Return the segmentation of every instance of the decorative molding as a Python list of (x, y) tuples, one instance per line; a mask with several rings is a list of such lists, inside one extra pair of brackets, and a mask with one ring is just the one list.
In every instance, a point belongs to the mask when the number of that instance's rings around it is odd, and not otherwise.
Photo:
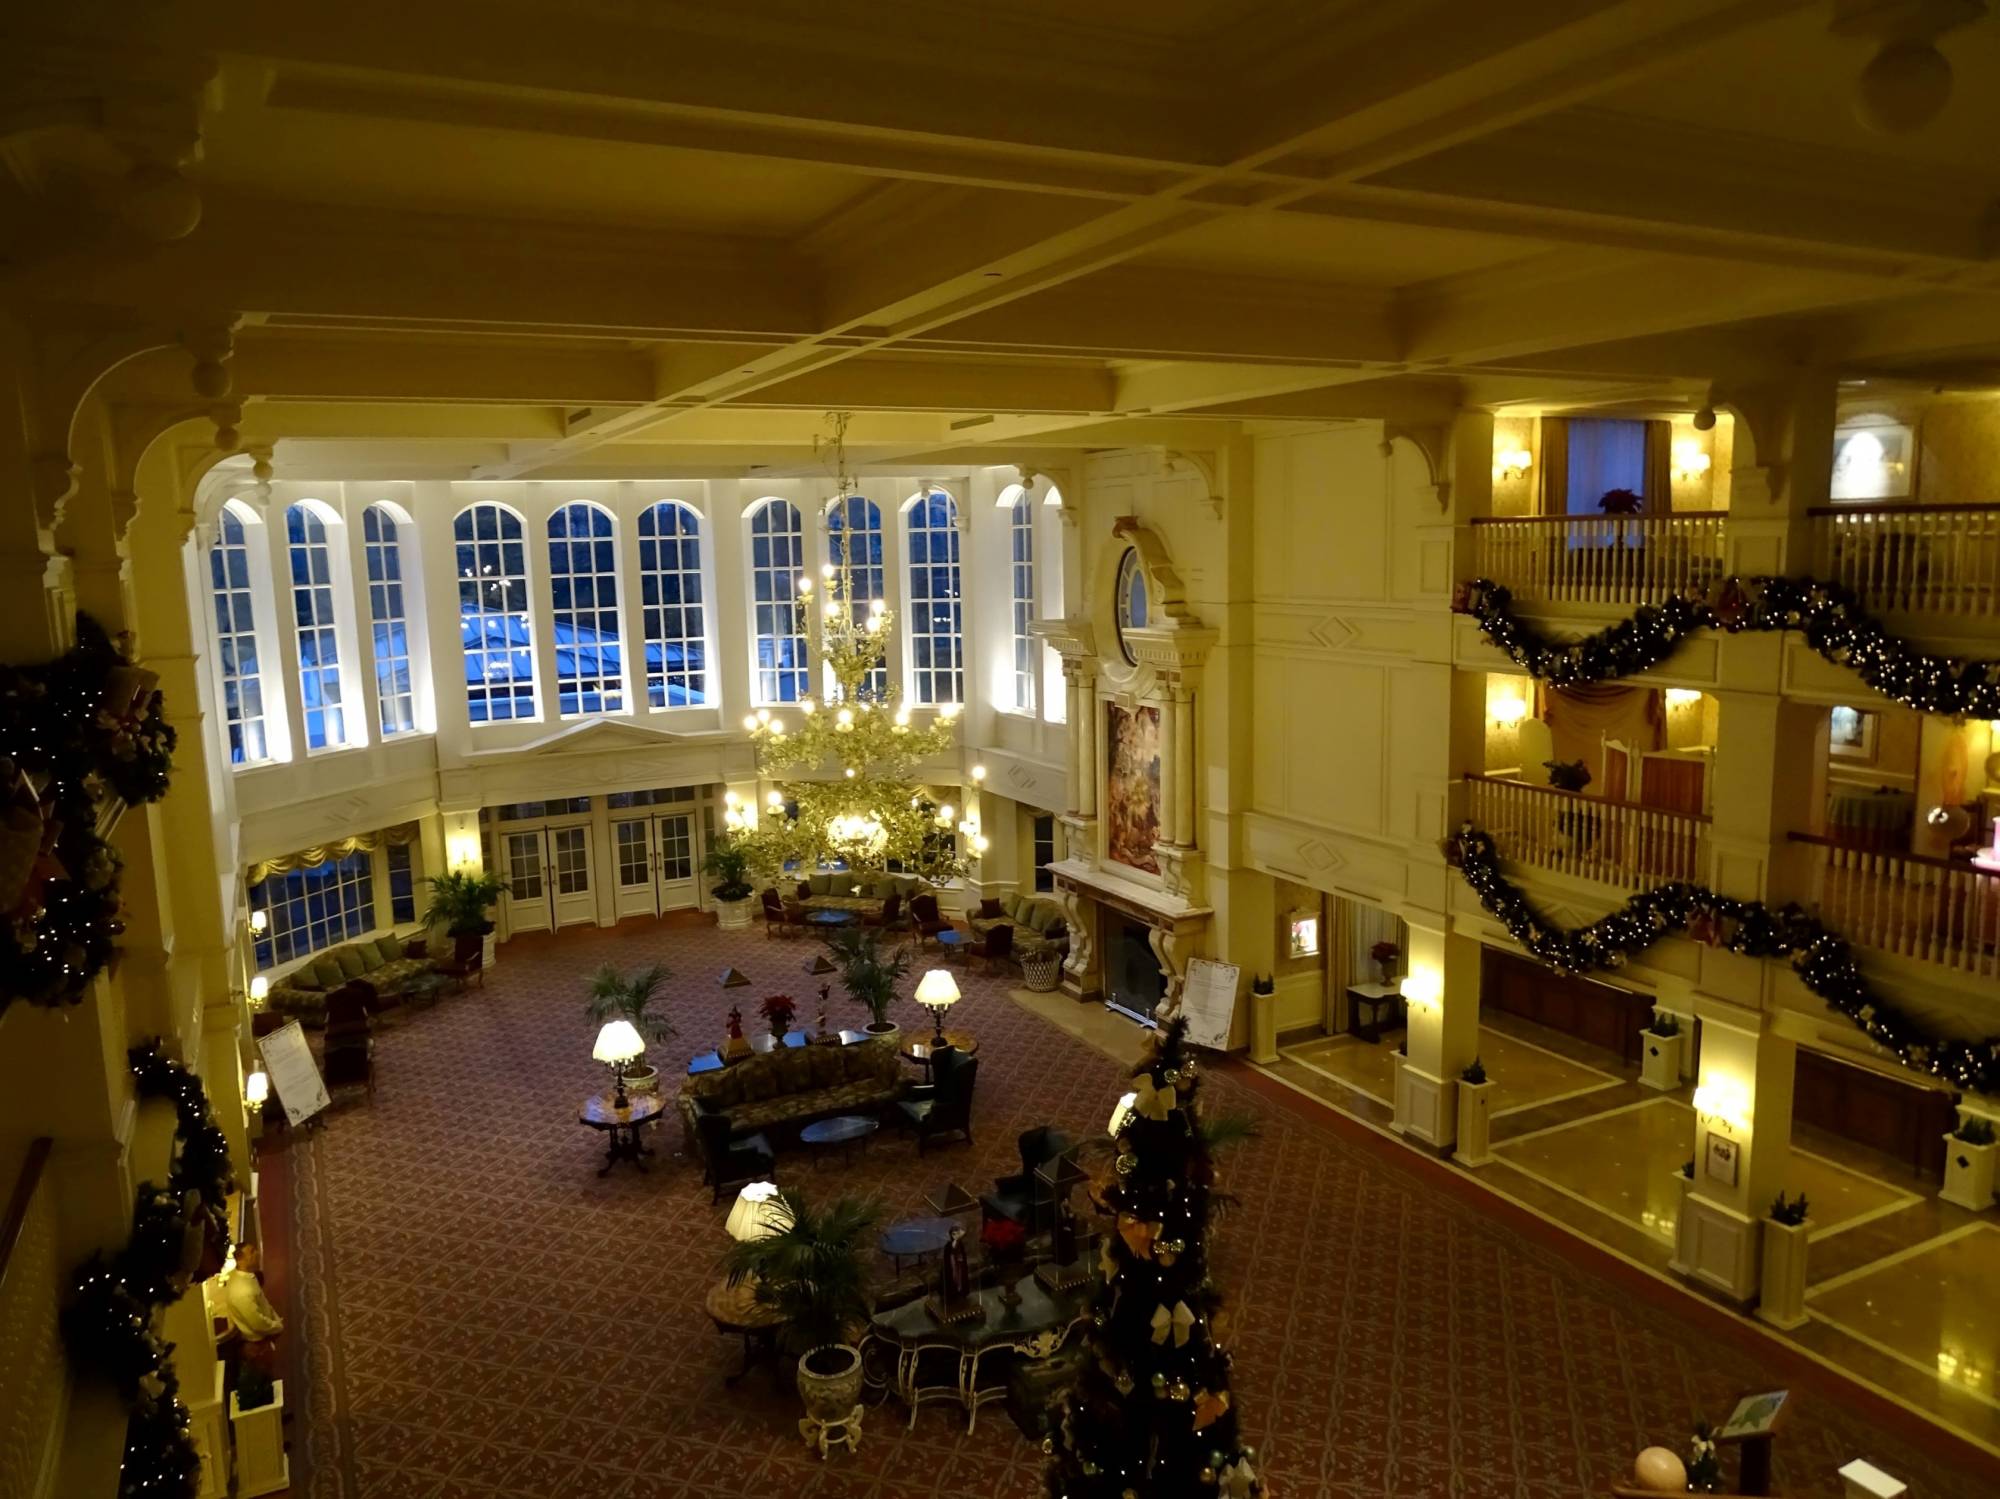
[(1192, 471), (1200, 478), (1206, 489), (1202, 502), (1209, 508), (1211, 514), (1218, 522), (1222, 519), (1226, 502), (1217, 482), (1217, 471), (1213, 456), (1170, 449), (1163, 451), (1163, 463), (1169, 473)]
[(1444, 423), (1408, 424), (1385, 423), (1379, 453), (1385, 461), (1393, 457), (1393, 443), (1399, 439), (1411, 442), (1425, 461), (1431, 491), (1441, 511), (1448, 511), (1451, 493), (1447, 456), (1450, 450), (1450, 426)]

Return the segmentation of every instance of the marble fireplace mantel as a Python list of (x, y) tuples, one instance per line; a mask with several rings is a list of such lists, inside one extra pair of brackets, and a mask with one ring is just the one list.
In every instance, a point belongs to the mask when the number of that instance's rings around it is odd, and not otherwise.
[(1103, 908), (1144, 923), (1149, 929), (1148, 939), (1166, 985), (1157, 1015), (1163, 1019), (1177, 1011), (1189, 962), (1214, 912), (1211, 907), (1193, 904), (1182, 895), (1122, 877), (1106, 867), (1067, 857), (1048, 866), (1066, 913), (1072, 947), (1063, 974), (1065, 991), (1085, 1000), (1100, 996), (1104, 983), (1099, 912)]

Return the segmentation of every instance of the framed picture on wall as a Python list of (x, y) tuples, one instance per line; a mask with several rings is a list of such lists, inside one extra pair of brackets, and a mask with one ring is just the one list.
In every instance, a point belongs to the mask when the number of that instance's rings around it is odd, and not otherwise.
[(1862, 764), (1875, 764), (1878, 756), (1879, 715), (1875, 712), (1847, 706), (1835, 706), (1830, 710), (1828, 737), (1829, 754), (1834, 757)]
[(1728, 1186), (1734, 1186), (1737, 1180), (1739, 1153), (1739, 1146), (1733, 1141), (1712, 1132), (1708, 1135), (1706, 1173), (1709, 1178)]
[(1916, 452), (1913, 428), (1904, 424), (1870, 420), (1837, 428), (1829, 498), (1837, 502), (1909, 499), (1913, 495)]

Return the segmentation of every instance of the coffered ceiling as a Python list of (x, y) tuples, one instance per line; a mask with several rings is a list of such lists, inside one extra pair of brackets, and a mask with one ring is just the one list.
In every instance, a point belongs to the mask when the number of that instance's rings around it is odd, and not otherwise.
[[(494, 477), (805, 467), (825, 410), (854, 409), (859, 456), (880, 464), (994, 462), (1145, 440), (1184, 445), (1228, 422), (1436, 416), (1458, 405), (1701, 400), (1710, 382), (1815, 361), (1852, 376), (1964, 385), (2000, 379), (2000, 300), (1991, 229), (2000, 171), (2000, 24), (1970, 0), (1405, 0), (1397, 5), (1221, 0), (673, 4), (644, 0), (206, 3), (81, 1), (5, 21), (14, 110), (0, 119), (0, 297), (36, 318), (81, 308), (242, 320), (234, 365), (249, 440), (278, 443), (280, 461)], [(1870, 134), (1853, 117), (1854, 80), (1890, 26), (1930, 24), (1958, 79), (1938, 118), (1904, 136)], [(199, 225), (177, 238), (164, 223), (172, 170), (199, 196)], [(131, 380), (177, 378), (167, 359)]]

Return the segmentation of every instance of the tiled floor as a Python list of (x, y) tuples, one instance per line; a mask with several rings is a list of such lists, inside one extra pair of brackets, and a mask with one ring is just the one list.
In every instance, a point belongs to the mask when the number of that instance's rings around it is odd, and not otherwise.
[[(1480, 1056), (1495, 1086), (1490, 1116), (1497, 1120), (1536, 1107), (1617, 1087), (1620, 1078), (1567, 1058), (1553, 1051), (1489, 1026), (1481, 1029)], [(1310, 1038), (1285, 1046), (1282, 1055), (1388, 1108), (1393, 1106), (1395, 1032), (1375, 1044), (1352, 1036)]]
[(1951, 1231), (1903, 1253), (1809, 1288), (1808, 1305), (1812, 1315), (1922, 1372), (1988, 1403), (2000, 1395), (2000, 1322), (1992, 1315), (2000, 1293), (2000, 1227), (1982, 1222)]

